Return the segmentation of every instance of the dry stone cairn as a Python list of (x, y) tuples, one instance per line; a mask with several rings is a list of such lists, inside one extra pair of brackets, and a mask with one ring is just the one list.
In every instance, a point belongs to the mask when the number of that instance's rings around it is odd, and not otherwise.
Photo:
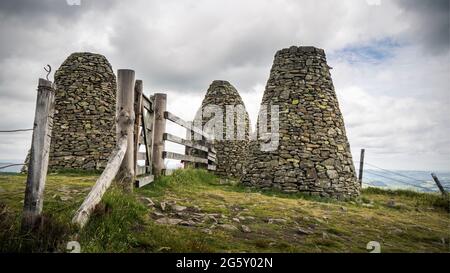
[(276, 53), (268, 82), (263, 96), (262, 105), (279, 105), (279, 146), (272, 151), (262, 151), (260, 145), (263, 140), (259, 134), (256, 140), (251, 142), (248, 166), (242, 180), (244, 185), (267, 189), (276, 188), (287, 193), (305, 192), (314, 195), (329, 197), (347, 197), (359, 195), (360, 186), (357, 181), (349, 145), (347, 138), (343, 119), (338, 103), (324, 50), (312, 47), (293, 47), (281, 50)]
[[(250, 126), (249, 117), (241, 97), (236, 89), (227, 81), (216, 80), (210, 85), (204, 98), (201, 107), (197, 113), (194, 124), (201, 125), (205, 128), (210, 120), (215, 117), (215, 114), (206, 114), (208, 107), (216, 108), (218, 110), (220, 109), (222, 113), (221, 121), (214, 125), (221, 126), (223, 130), (218, 130), (219, 127), (215, 127), (209, 133), (217, 137), (212, 143), (217, 155), (217, 165), (216, 172), (219, 176), (240, 178), (242, 173), (248, 151), (248, 146), (250, 130)], [(227, 128), (232, 131), (227, 134)], [(227, 120), (227, 112), (229, 117)]]
[(105, 167), (109, 156), (115, 146), (115, 118), (116, 96), (116, 78), (109, 62), (104, 56), (91, 53), (74, 53), (67, 58), (55, 74), (55, 83), (57, 87), (55, 99), (55, 112), (50, 154), (49, 168), (53, 170), (64, 169), (101, 170)]

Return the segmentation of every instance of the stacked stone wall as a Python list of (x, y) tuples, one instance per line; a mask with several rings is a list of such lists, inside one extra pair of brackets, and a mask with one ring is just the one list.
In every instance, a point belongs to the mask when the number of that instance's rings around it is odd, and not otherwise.
[(346, 134), (343, 117), (340, 110), (326, 58), (324, 50), (312, 47), (292, 47), (276, 53), (268, 82), (263, 96), (262, 105), (279, 105), (279, 146), (273, 151), (261, 151), (261, 138), (250, 143), (250, 153), (245, 174), (242, 179), (242, 184), (263, 188), (277, 188), (287, 193), (306, 192), (314, 195), (340, 197), (354, 196), (359, 194), (360, 186), (357, 181), (349, 144)]
[[(249, 117), (241, 97), (236, 89), (227, 81), (221, 81), (217, 80), (212, 83), (208, 89), (201, 106), (196, 116), (196, 120), (201, 122), (202, 126), (206, 125), (214, 115), (210, 117), (201, 116), (201, 110), (205, 111), (208, 106), (214, 106), (209, 109), (219, 108), (223, 114), (222, 117), (222, 132), (210, 131), (209, 133), (219, 136), (214, 140), (213, 145), (217, 153), (217, 165), (216, 174), (225, 177), (241, 178), (248, 153), (248, 148), (250, 129), (250, 124)], [(232, 137), (227, 136), (227, 126), (231, 125), (227, 123), (227, 107), (232, 107), (236, 110), (233, 115), (231, 130)], [(239, 128), (241, 128), (241, 134), (239, 135)], [(240, 107), (242, 112), (238, 111)]]
[(116, 78), (109, 62), (104, 56), (91, 53), (74, 53), (67, 58), (55, 74), (55, 83), (57, 88), (55, 98), (55, 111), (50, 154), (49, 170), (65, 169), (100, 170), (104, 168), (116, 142), (115, 127), (116, 87)]

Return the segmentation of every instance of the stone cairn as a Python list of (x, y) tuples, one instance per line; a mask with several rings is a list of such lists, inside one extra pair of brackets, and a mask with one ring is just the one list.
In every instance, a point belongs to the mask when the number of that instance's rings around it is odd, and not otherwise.
[(279, 105), (279, 147), (273, 151), (267, 152), (260, 149), (260, 145), (264, 140), (258, 135), (257, 141), (252, 141), (249, 148), (250, 152), (246, 171), (242, 179), (244, 185), (266, 189), (275, 188), (287, 193), (305, 192), (314, 195), (328, 197), (344, 198), (359, 195), (360, 186), (357, 180), (342, 115), (340, 111), (324, 50), (312, 47), (293, 47), (277, 51), (266, 87), (261, 105)]
[[(250, 124), (249, 117), (244, 104), (237, 90), (227, 81), (216, 80), (210, 85), (204, 98), (201, 107), (197, 113), (194, 124), (205, 126), (210, 119), (214, 118), (214, 113), (210, 116), (204, 114), (202, 119), (202, 111), (206, 110), (208, 106), (216, 106), (221, 109), (223, 114), (222, 133), (222, 140), (215, 139), (212, 143), (217, 155), (217, 164), (216, 173), (220, 176), (238, 178), (242, 176), (243, 169), (247, 155), (250, 130)], [(226, 135), (227, 129), (227, 119), (226, 115), (227, 111), (227, 106), (240, 107), (242, 111), (240, 117), (238, 117), (239, 111), (236, 110), (233, 115), (233, 123), (232, 132), (233, 136), (231, 139)], [(238, 137), (238, 127), (242, 128), (241, 133), (242, 137)], [(213, 131), (209, 134), (217, 136), (221, 133)], [(220, 126), (220, 122), (218, 125), (215, 126)]]
[(57, 87), (55, 99), (55, 109), (53, 129), (50, 152), (49, 170), (65, 169), (98, 170), (104, 169), (108, 159), (115, 145), (116, 138), (115, 133), (116, 79), (110, 64), (104, 56), (90, 53), (74, 53), (67, 58), (55, 74), (55, 83)]

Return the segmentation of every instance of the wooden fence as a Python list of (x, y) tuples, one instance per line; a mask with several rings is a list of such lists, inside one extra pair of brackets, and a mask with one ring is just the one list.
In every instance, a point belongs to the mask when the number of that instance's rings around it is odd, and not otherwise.
[[(163, 158), (179, 160), (185, 163), (193, 163), (193, 165), (189, 165), (199, 168), (204, 168), (210, 170), (216, 170), (216, 152), (212, 146), (210, 141), (213, 139), (210, 136), (202, 130), (192, 125), (192, 122), (187, 122), (173, 114), (166, 111), (164, 114), (165, 119), (185, 128), (187, 131), (187, 136), (191, 135), (191, 132), (195, 133), (201, 136), (203, 140), (190, 140), (181, 138), (168, 133), (164, 133), (163, 138), (165, 141), (169, 141), (186, 147), (184, 154), (175, 153), (166, 151), (163, 154)], [(188, 152), (188, 151), (197, 150), (196, 156), (193, 156)]]
[[(135, 79), (135, 72), (131, 70), (118, 70), (117, 85), (117, 106), (116, 110), (117, 144), (109, 158), (107, 165), (84, 201), (73, 217), (72, 222), (82, 227), (86, 224), (91, 214), (114, 179), (126, 190), (131, 189), (132, 186), (141, 187), (153, 182), (155, 177), (168, 174), (164, 164), (165, 159), (181, 160), (186, 165), (192, 163), (194, 167), (210, 170), (216, 170), (216, 153), (210, 143), (211, 137), (201, 129), (167, 111), (167, 95), (162, 93), (156, 93), (147, 98), (143, 91), (143, 82)], [(41, 216), (51, 137), (52, 120), (54, 109), (54, 87), (51, 82), (40, 79), (39, 84), (31, 153), (31, 158), (29, 165), (24, 207), (23, 228), (29, 230), (36, 226)], [(203, 136), (201, 141), (185, 139), (166, 132), (166, 124), (167, 120), (187, 129), (187, 136), (193, 133)], [(165, 146), (166, 140), (186, 147), (184, 154), (166, 151)], [(193, 150), (199, 152), (194, 156), (186, 153)]]
[[(136, 187), (142, 187), (154, 181), (155, 175), (167, 175), (171, 172), (164, 167), (164, 159), (168, 159), (179, 160), (184, 163), (196, 163), (195, 167), (211, 170), (216, 170), (216, 153), (211, 144), (208, 144), (212, 138), (201, 129), (193, 126), (191, 122), (187, 122), (166, 110), (167, 94), (158, 93), (148, 97), (143, 94), (142, 89), (142, 81), (136, 81), (135, 98), (135, 110), (136, 114), (135, 131), (135, 159)], [(168, 120), (186, 129), (188, 133), (193, 132), (202, 136), (202, 140), (197, 141), (184, 139), (169, 133), (165, 132), (166, 124)], [(182, 154), (165, 150), (165, 142), (167, 141), (181, 145), (186, 147), (185, 151), (192, 149), (202, 152), (202, 156), (193, 156), (186, 153)]]

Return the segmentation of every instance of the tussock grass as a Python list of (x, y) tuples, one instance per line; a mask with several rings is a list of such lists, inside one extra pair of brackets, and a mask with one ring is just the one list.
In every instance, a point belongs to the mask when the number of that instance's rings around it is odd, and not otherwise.
[(383, 197), (401, 198), (406, 200), (410, 203), (415, 203), (417, 207), (423, 206), (427, 206), (435, 208), (442, 209), (450, 213), (450, 196), (443, 196), (439, 193), (424, 193), (408, 190), (388, 190), (376, 188), (371, 188), (363, 189), (363, 194), (374, 195), (379, 195)]
[(137, 201), (134, 195), (122, 193), (119, 189), (113, 188), (106, 193), (102, 201), (97, 207), (87, 225), (81, 232), (78, 238), (82, 247), (82, 252), (127, 252), (132, 251), (137, 242), (137, 238), (140, 230), (144, 222), (144, 217), (147, 211), (145, 206)]
[[(42, 231), (24, 237), (19, 231), (25, 175), (0, 175), (0, 227), (0, 252), (65, 252), (66, 242), (74, 240), (80, 242), (82, 252), (367, 252), (366, 246), (369, 241), (381, 242), (382, 252), (449, 252), (449, 226), (448, 199), (436, 194), (419, 193), (407, 191), (388, 191), (371, 188), (363, 190), (361, 197), (352, 200), (342, 201), (299, 194), (289, 195), (274, 190), (262, 191), (243, 187), (234, 181), (221, 179), (206, 171), (189, 169), (175, 171), (172, 176), (159, 178), (153, 183), (128, 195), (114, 187), (109, 190), (84, 229), (80, 230), (70, 225), (70, 219), (99, 175), (94, 173), (65, 172), (49, 175), (45, 193), (44, 211), (47, 221)], [(175, 202), (191, 211), (195, 208), (202, 215), (211, 214), (216, 215), (218, 223), (208, 220), (198, 222), (195, 226), (163, 225), (155, 223), (155, 212), (161, 213), (158, 205), (162, 202)], [(155, 203), (154, 207), (148, 206), (142, 198), (149, 198)], [(226, 230), (220, 225), (234, 225), (237, 230)], [(241, 224), (251, 229), (250, 233), (242, 232)], [(177, 217), (166, 213), (166, 217)]]
[(15, 253), (26, 252), (58, 252), (63, 242), (66, 241), (70, 228), (67, 223), (63, 223), (55, 219), (52, 215), (44, 214), (40, 220), (40, 225), (31, 231), (23, 232), (20, 228), (20, 218), (5, 205), (0, 203), (0, 252), (11, 252)]

